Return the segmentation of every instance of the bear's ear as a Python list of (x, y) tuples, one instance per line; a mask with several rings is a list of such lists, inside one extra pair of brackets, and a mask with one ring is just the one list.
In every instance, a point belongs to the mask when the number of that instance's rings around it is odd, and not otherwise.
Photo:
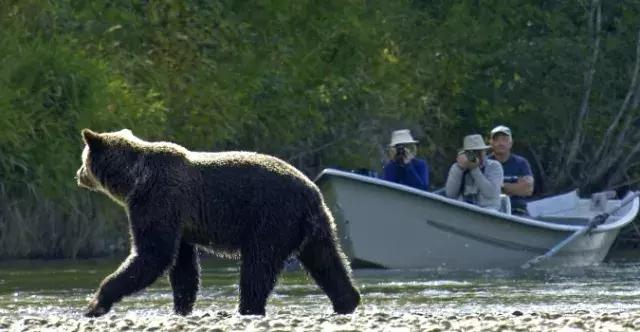
[(134, 136), (131, 130), (129, 129), (125, 129), (127, 128), (121, 130), (119, 131), (125, 135), (132, 136)]
[(104, 142), (102, 137), (97, 133), (89, 129), (83, 129), (81, 132), (84, 142), (90, 147), (94, 147), (101, 146)]

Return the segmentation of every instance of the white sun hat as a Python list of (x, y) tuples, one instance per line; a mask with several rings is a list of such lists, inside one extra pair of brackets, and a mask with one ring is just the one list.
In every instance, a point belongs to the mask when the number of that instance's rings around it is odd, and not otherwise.
[(485, 150), (491, 148), (485, 144), (484, 140), (481, 135), (477, 134), (473, 134), (471, 135), (465, 136), (463, 140), (463, 150)]
[(390, 146), (394, 146), (398, 144), (407, 144), (418, 143), (418, 141), (413, 139), (409, 129), (404, 129), (400, 130), (397, 130), (392, 132), (391, 137), (391, 141), (389, 145)]

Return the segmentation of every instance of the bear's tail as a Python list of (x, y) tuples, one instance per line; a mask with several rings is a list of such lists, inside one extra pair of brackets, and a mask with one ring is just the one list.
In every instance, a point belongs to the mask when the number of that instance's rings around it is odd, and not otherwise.
[(310, 224), (311, 228), (307, 233), (299, 252), (298, 258), (304, 267), (320, 287), (328, 296), (332, 302), (334, 311), (340, 314), (352, 313), (360, 302), (360, 294), (354, 286), (350, 277), (350, 271), (348, 263), (336, 239), (335, 231), (332, 215), (322, 200), (319, 205), (322, 209), (311, 217)]

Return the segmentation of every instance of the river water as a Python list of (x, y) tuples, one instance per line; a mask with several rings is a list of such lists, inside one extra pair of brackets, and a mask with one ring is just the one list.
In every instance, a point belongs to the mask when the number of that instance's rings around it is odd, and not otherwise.
[[(531, 315), (538, 320), (538, 315), (564, 315), (570, 317), (592, 316), (597, 321), (602, 315), (631, 313), (630, 323), (640, 316), (640, 262), (602, 264), (594, 267), (547, 270), (510, 271), (500, 270), (472, 271), (430, 270), (354, 270), (353, 277), (363, 296), (363, 304), (356, 313), (355, 330), (364, 330), (391, 322), (394, 316), (399, 323), (404, 319), (414, 323), (400, 323), (399, 327), (411, 330), (425, 328), (416, 319), (430, 319), (440, 326), (445, 319), (456, 321), (460, 317), (479, 319), (493, 315), (499, 319)], [(59, 328), (62, 320), (94, 324), (94, 320), (82, 319), (81, 314), (99, 282), (117, 266), (118, 262), (98, 260), (67, 262), (17, 262), (0, 264), (0, 317), (4, 317), (0, 328), (27, 329), (32, 324), (49, 324), (57, 318)], [(267, 316), (279, 317), (284, 329), (305, 326), (289, 325), (296, 316), (312, 317), (316, 325), (324, 322), (321, 317), (333, 317), (329, 300), (302, 270), (283, 272), (267, 307)], [(238, 296), (237, 286), (239, 269), (236, 263), (203, 263), (202, 286), (194, 311), (193, 317), (219, 316), (215, 323), (224, 325), (224, 319), (242, 319), (234, 314)], [(150, 288), (115, 305), (107, 320), (147, 317), (149, 321), (138, 327), (144, 329), (156, 317), (173, 317), (171, 291), (165, 277)], [(379, 325), (366, 325), (377, 319)], [(25, 317), (35, 319), (36, 323), (26, 321)], [(137, 327), (134, 322), (128, 327)], [(272, 329), (268, 322), (265, 328)]]

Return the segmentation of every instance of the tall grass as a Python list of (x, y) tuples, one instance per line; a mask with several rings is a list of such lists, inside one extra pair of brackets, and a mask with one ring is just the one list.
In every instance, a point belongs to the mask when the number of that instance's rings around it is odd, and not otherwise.
[(0, 31), (0, 259), (13, 258), (73, 258), (106, 255), (127, 249), (127, 226), (122, 209), (102, 197), (77, 189), (73, 176), (80, 165), (80, 156), (83, 146), (80, 134), (81, 128), (90, 127), (99, 131), (115, 130), (132, 126), (143, 132), (147, 129), (154, 131), (163, 131), (163, 107), (152, 93), (138, 94), (102, 61), (88, 58), (70, 46), (65, 39), (49, 38), (13, 34), (9, 31)]
[(47, 199), (32, 188), (28, 188), (17, 195), (14, 193), (8, 193), (4, 190), (0, 190), (0, 259), (31, 258), (71, 258), (103, 256), (125, 251), (128, 245), (126, 216), (109, 202), (93, 194), (79, 192), (69, 194), (63, 199)]

